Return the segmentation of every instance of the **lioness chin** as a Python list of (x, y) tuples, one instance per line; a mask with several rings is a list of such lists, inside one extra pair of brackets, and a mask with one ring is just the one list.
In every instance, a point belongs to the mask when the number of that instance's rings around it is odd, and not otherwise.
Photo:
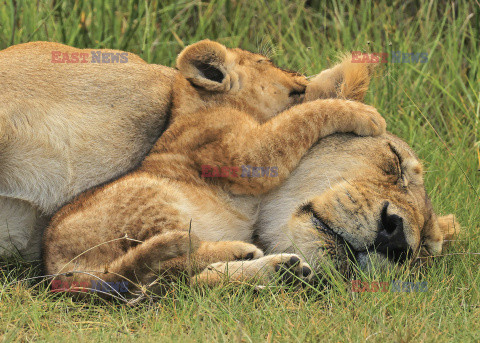
[[(124, 278), (134, 283), (149, 284), (161, 273), (176, 274), (187, 271), (200, 272), (213, 262), (240, 260), (262, 257), (262, 251), (252, 244), (253, 225), (261, 195), (273, 189), (285, 180), (311, 146), (321, 138), (335, 132), (353, 132), (360, 135), (379, 135), (385, 131), (385, 122), (374, 108), (358, 102), (339, 99), (320, 99), (302, 103), (308, 83), (303, 76), (277, 68), (263, 56), (238, 49), (229, 49), (212, 41), (202, 41), (186, 48), (177, 59), (178, 73), (174, 82), (172, 115), (170, 124), (140, 166), (133, 172), (113, 182), (87, 192), (59, 211), (53, 219), (44, 237), (44, 254), (46, 271), (50, 274), (79, 272), (72, 276), (72, 281), (81, 282), (92, 277), (81, 272), (88, 272), (109, 283)], [(204, 165), (241, 167), (245, 165), (262, 166), (275, 166), (279, 173), (274, 177), (241, 177), (232, 173), (213, 178), (202, 178), (200, 174)], [(307, 278), (310, 268), (296, 256), (267, 257), (274, 269), (281, 265), (291, 265)]]

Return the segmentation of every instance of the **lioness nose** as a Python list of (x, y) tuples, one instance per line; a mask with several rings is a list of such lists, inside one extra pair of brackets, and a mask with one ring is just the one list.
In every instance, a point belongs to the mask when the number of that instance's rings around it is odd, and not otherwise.
[(406, 258), (409, 251), (409, 245), (406, 240), (404, 229), (404, 222), (403, 218), (396, 214), (388, 214), (388, 208), (391, 204), (387, 201), (382, 208), (379, 226), (379, 231), (374, 243), (376, 251), (384, 253), (389, 257), (397, 260)]

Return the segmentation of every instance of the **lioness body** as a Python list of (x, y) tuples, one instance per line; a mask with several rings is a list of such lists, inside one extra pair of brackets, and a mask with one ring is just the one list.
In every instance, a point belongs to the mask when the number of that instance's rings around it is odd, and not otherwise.
[[(177, 62), (179, 70), (174, 86), (172, 117), (168, 130), (162, 135), (146, 158), (135, 172), (81, 196), (55, 216), (45, 236), (45, 262), (48, 273), (91, 271), (107, 282), (123, 277), (146, 285), (162, 270), (186, 271), (189, 263), (186, 252), (192, 240), (192, 271), (200, 271), (213, 262), (259, 257), (263, 253), (253, 245), (245, 243), (251, 241), (260, 195), (274, 188), (286, 179), (302, 157), (318, 139), (335, 132), (354, 132), (361, 135), (380, 134), (385, 130), (384, 121), (373, 108), (356, 102), (334, 99), (314, 101), (293, 106), (302, 101), (307, 81), (299, 75), (278, 69), (262, 56), (237, 49), (227, 49), (217, 43), (204, 41), (186, 48), (180, 55)], [(278, 177), (244, 178), (230, 174), (216, 179), (203, 179), (200, 174), (203, 165), (240, 167), (244, 165), (278, 167)], [(79, 273), (76, 278), (80, 280), (91, 277)], [(106, 266), (108, 273), (99, 272)], [(191, 232), (188, 236), (191, 221)]]
[[(0, 171), (0, 255), (7, 255), (18, 251), (30, 258), (37, 258), (39, 254), (41, 227), (45, 222), (39, 219), (39, 215), (49, 216), (62, 205), (84, 190), (123, 174), (139, 163), (163, 131), (171, 101), (172, 82), (176, 73), (172, 68), (147, 63), (134, 54), (126, 53), (126, 63), (92, 63), (91, 56), (85, 64), (80, 58), (74, 63), (53, 63), (73, 54), (86, 54), (90, 57), (92, 50), (83, 50), (56, 43), (37, 42), (13, 46), (0, 52)], [(103, 53), (121, 53), (113, 50), (94, 50)]]

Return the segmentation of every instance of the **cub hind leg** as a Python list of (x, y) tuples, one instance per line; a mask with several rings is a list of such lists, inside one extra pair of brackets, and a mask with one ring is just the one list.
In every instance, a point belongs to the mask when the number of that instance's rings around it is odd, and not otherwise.
[[(196, 274), (210, 264), (216, 262), (260, 257), (264, 254), (254, 245), (238, 241), (210, 241), (202, 240), (192, 231), (189, 235), (189, 222), (191, 217), (199, 235), (205, 230), (212, 233), (219, 231), (215, 226), (225, 221), (211, 217), (218, 214), (205, 215), (204, 207), (209, 208), (218, 207), (217, 202), (209, 204), (207, 199), (217, 199), (212, 196), (203, 196), (201, 202), (190, 201), (191, 205), (186, 202), (193, 192), (182, 193), (178, 191), (178, 184), (142, 175), (127, 177), (114, 183), (82, 195), (69, 205), (65, 206), (54, 218), (44, 236), (44, 257), (47, 274), (62, 274), (57, 277), (63, 281), (67, 278), (73, 282), (89, 282), (95, 277), (107, 282), (130, 281), (134, 284), (148, 285), (159, 275), (172, 276), (191, 271)], [(237, 239), (227, 234), (221, 234), (212, 239)], [(201, 237), (207, 240), (208, 234)], [(229, 223), (227, 214), (225, 222)]]
[(130, 250), (124, 255), (112, 262), (108, 271), (114, 278), (119, 276), (125, 279), (145, 285), (151, 283), (160, 275), (168, 278), (190, 273), (196, 274), (203, 270), (209, 265), (216, 262), (225, 261), (250, 260), (259, 258), (263, 256), (263, 252), (252, 244), (239, 241), (200, 241), (195, 235), (185, 232), (171, 232), (155, 236), (134, 248)]
[(186, 231), (168, 231), (149, 238), (136, 246), (129, 249), (108, 264), (105, 254), (98, 255), (104, 263), (103, 265), (94, 260), (91, 254), (87, 260), (81, 256), (76, 257), (61, 255), (47, 254), (45, 263), (49, 273), (59, 274), (56, 279), (70, 284), (93, 284), (92, 281), (116, 282), (125, 281), (130, 285), (129, 290), (134, 290), (140, 285), (149, 285), (160, 276), (164, 278), (178, 277), (183, 274), (197, 274), (212, 263), (223, 261), (245, 260), (258, 258), (263, 256), (263, 252), (252, 244), (239, 241), (200, 241), (197, 236)]
[[(92, 253), (98, 247), (94, 246), (85, 250), (84, 255), (80, 254), (75, 256), (59, 253), (55, 254), (51, 252), (56, 250), (55, 242), (47, 242), (50, 253), (45, 253), (45, 266), (48, 274), (56, 275), (55, 279), (63, 281), (70, 285), (78, 283), (84, 283), (91, 284), (95, 281), (113, 282), (126, 281), (133, 285), (151, 283), (155, 278), (155, 272), (164, 269), (162, 263), (182, 255), (187, 255), (198, 248), (199, 240), (194, 236), (182, 231), (171, 231), (156, 235), (129, 249), (113, 258), (109, 255), (102, 252), (98, 254)], [(115, 251), (122, 243), (122, 239), (108, 243), (111, 247), (107, 250)]]

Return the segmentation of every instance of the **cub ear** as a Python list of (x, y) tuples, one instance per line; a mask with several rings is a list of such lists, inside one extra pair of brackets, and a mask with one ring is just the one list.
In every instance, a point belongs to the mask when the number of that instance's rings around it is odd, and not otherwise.
[(310, 101), (318, 99), (334, 98), (338, 98), (350, 100), (363, 101), (369, 86), (370, 80), (376, 64), (374, 63), (352, 63), (352, 54), (345, 54), (340, 63), (329, 69), (323, 71), (314, 77), (307, 86), (305, 100)]
[(226, 64), (227, 56), (227, 48), (216, 42), (208, 40), (203, 40), (185, 48), (178, 56), (176, 63), (177, 67), (183, 76), (194, 85), (209, 91), (223, 91), (227, 90), (227, 68)]

